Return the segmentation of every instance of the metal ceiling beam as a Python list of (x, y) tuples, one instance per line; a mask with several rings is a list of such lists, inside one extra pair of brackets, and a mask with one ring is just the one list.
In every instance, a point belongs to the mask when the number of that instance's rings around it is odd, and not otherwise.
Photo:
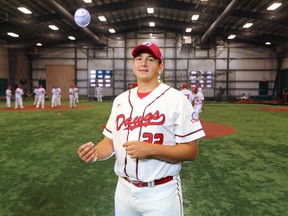
[[(59, 4), (53, 0), (48, 0), (47, 2), (59, 13), (66, 18), (72, 23), (74, 23), (74, 17), (63, 7)], [(100, 40), (98, 36), (97, 36), (86, 27), (80, 27), (78, 26), (81, 30), (85, 32), (97, 45), (100, 45), (107, 46), (104, 42)]]
[(209, 28), (204, 34), (201, 39), (200, 43), (203, 44), (207, 41), (209, 37), (213, 34), (222, 21), (228, 17), (230, 13), (232, 13), (236, 7), (237, 5), (238, 0), (232, 0), (219, 17), (213, 22)]

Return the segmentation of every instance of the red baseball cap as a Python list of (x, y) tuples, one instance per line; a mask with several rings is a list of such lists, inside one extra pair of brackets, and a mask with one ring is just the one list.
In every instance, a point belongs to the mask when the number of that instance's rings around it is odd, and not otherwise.
[(183, 88), (187, 88), (187, 84), (185, 83), (183, 83), (183, 85), (182, 83), (180, 87)]
[(153, 43), (149, 42), (145, 42), (141, 44), (134, 48), (134, 50), (132, 52), (132, 56), (135, 57), (140, 53), (142, 53), (146, 51), (147, 51), (153, 55), (153, 57), (157, 58), (158, 59), (162, 62), (162, 55), (160, 50), (158, 46)]

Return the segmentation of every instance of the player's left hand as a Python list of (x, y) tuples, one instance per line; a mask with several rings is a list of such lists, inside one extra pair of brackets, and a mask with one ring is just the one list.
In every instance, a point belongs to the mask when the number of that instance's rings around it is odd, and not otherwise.
[(125, 149), (127, 153), (132, 159), (137, 159), (135, 158), (142, 159), (149, 157), (150, 153), (150, 151), (149, 150), (152, 145), (149, 143), (147, 143), (139, 141), (129, 141), (131, 142), (126, 142), (123, 146)]

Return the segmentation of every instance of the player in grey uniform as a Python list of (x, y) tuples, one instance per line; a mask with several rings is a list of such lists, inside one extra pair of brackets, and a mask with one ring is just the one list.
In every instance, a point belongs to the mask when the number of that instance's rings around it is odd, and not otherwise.
[(121, 94), (114, 100), (112, 110), (109, 119), (103, 132), (105, 138), (95, 146), (92, 142), (85, 143), (79, 147), (78, 152), (79, 157), (87, 163), (93, 162), (106, 159), (115, 154), (116, 159), (114, 170), (118, 178), (118, 182), (115, 194), (115, 216), (165, 216), (183, 216), (183, 206), (181, 184), (179, 174), (182, 162), (187, 161), (195, 160), (197, 156), (198, 146), (197, 140), (205, 135), (200, 122), (192, 118), (194, 111), (192, 106), (184, 95), (179, 91), (158, 81), (158, 76), (163, 70), (164, 66), (160, 49), (154, 43), (146, 42), (134, 48), (132, 54), (134, 58), (133, 65), (133, 70), (137, 79), (138, 87), (129, 90)]

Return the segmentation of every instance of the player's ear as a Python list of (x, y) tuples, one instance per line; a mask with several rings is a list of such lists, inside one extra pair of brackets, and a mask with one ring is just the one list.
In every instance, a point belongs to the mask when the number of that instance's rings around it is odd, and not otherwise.
[(159, 65), (158, 72), (159, 76), (163, 71), (164, 69), (164, 65), (162, 61)]

